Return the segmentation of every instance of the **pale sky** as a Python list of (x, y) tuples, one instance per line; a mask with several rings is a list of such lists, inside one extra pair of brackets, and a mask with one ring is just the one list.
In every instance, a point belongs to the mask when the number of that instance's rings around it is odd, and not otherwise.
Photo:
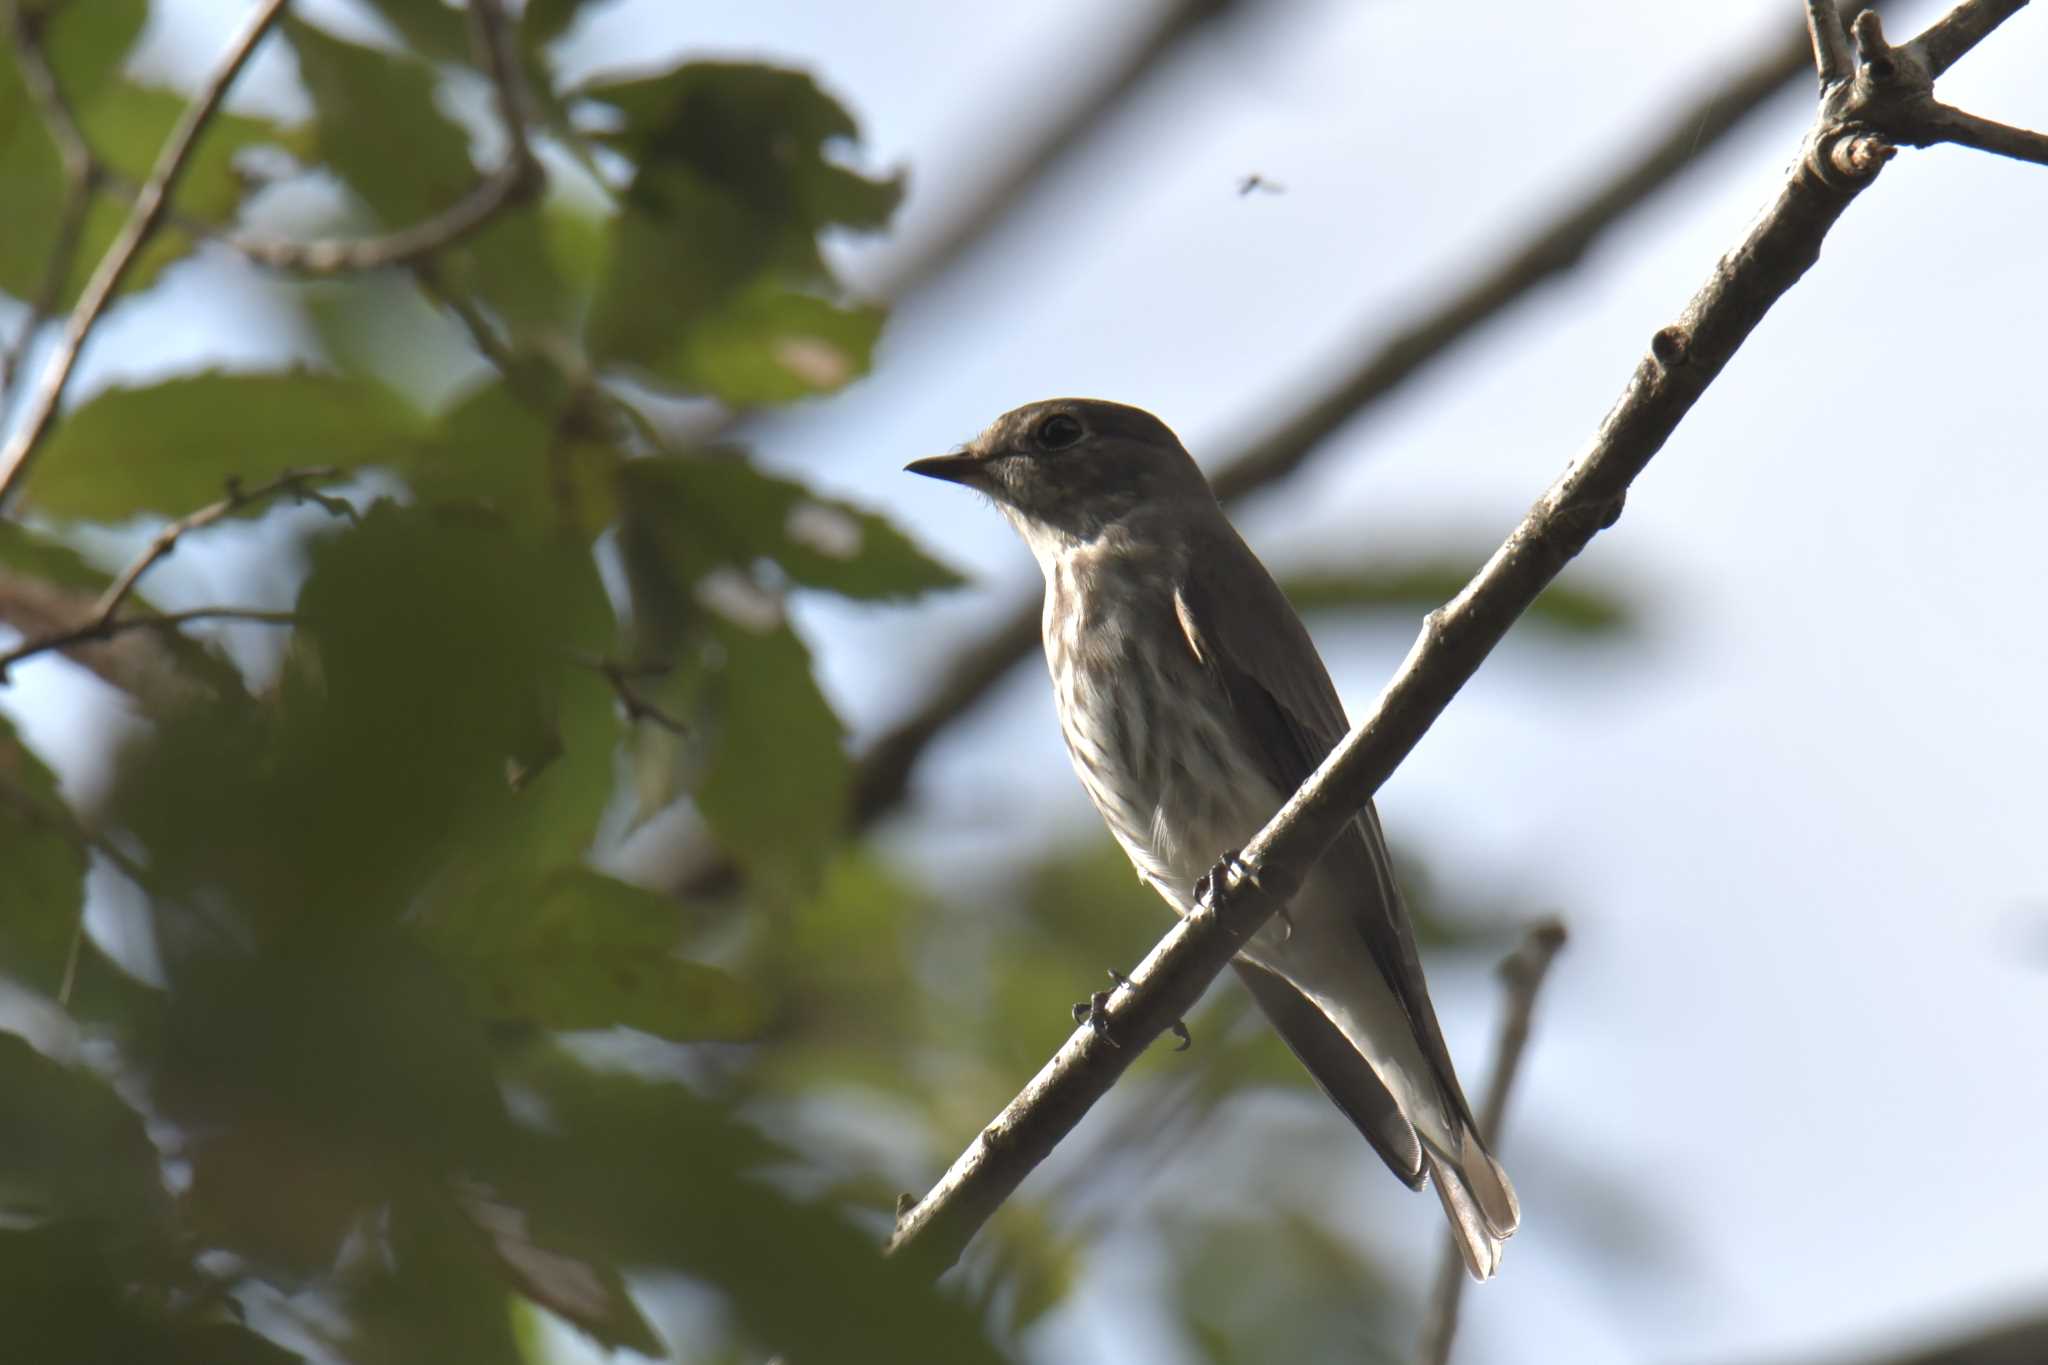
[[(2047, 1124), (2048, 916), (2048, 663), (2038, 545), (2048, 486), (2042, 316), (2048, 293), (2048, 170), (1949, 148), (1900, 154), (1637, 485), (1622, 522), (1594, 542), (1581, 571), (1636, 603), (1644, 628), (1630, 642), (1574, 651), (1513, 640), (1464, 693), (1381, 795), (1386, 824), (1471, 900), (1567, 915), (1575, 938), (1551, 981), (1503, 1150), (1526, 1208), (1500, 1280), (1468, 1296), (1461, 1358), (1477, 1362), (1742, 1362), (1841, 1352), (2048, 1299), (2048, 1192), (2036, 1155)], [(841, 711), (863, 731), (891, 718), (905, 669), (1037, 589), (1028, 558), (998, 516), (898, 470), (1028, 399), (1076, 392), (1146, 405), (1214, 460), (1382, 319), (1400, 319), (1661, 127), (1663, 116), (1801, 14), (1792, 0), (1658, 6), (1607, 0), (1451, 6), (1419, 0), (1275, 0), (1186, 55), (952, 284), (897, 316), (870, 380), (764, 436), (764, 458), (894, 514), (980, 585), (912, 609), (812, 608), (804, 618)], [(1765, 201), (1796, 150), (1809, 105), (1781, 100), (1555, 284), (1356, 424), (1240, 524), (1276, 567), (1393, 548), (1494, 544), (1590, 434), (1642, 351)], [(703, 50), (810, 66), (863, 123), (866, 164), (910, 168), (907, 241), (998, 148), (1046, 117), (1143, 8), (1059, 0), (1024, 7), (621, 0), (573, 38), (584, 63)], [(920, 771), (919, 809), (955, 812), (910, 847), (996, 852), (1026, 832), (1093, 820), (1059, 745), (1041, 672), (1027, 670)], [(250, 357), (278, 353), (258, 289), (211, 282), (193, 323), (166, 304), (117, 314), (81, 381), (200, 359), (226, 317), (245, 320)], [(1943, 98), (2003, 121), (2048, 128), (2048, 14), (2024, 11), (1943, 81)], [(1595, 1215), (1571, 1205), (1584, 1173), (1621, 1186), (1668, 1238), (1669, 1275), (1616, 1276)], [(1085, 1299), (1040, 1341), (1044, 1360), (1177, 1360), (1166, 1338), (1105, 1335), (1114, 1311)], [(1436, 1202), (1361, 1196), (1361, 1232), (1425, 1278), (1438, 1254)], [(1408, 631), (1324, 631), (1324, 654), (1356, 714), (1408, 647)], [(1436, 987), (1469, 1087), (1481, 1085), (1497, 1001), (1479, 976)], [(241, 5), (191, 0), (144, 60), (171, 72), (202, 62)], [(63, 749), (82, 705), (25, 669), (17, 701)], [(1887, 6), (1895, 40), (1934, 9)], [(1286, 193), (1237, 196), (1252, 171)], [(1385, 1178), (1361, 1148), (1360, 1182)]]

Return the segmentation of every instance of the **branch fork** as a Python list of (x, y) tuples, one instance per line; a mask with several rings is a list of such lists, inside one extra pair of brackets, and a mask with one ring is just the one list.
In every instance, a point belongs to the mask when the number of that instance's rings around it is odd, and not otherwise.
[(1808, 24), (1822, 90), (1821, 115), (1809, 144), (1806, 163), (1824, 182), (1841, 189), (1868, 182), (1900, 146), (1927, 147), (1946, 142), (2037, 164), (2048, 164), (2048, 134), (2012, 127), (1942, 103), (1933, 96), (1935, 80), (1994, 26), (2026, 4), (2026, 0), (1968, 0), (1913, 40), (1896, 47), (1887, 41), (1877, 12), (1862, 9), (1846, 27), (1832, 0), (1808, 0)]

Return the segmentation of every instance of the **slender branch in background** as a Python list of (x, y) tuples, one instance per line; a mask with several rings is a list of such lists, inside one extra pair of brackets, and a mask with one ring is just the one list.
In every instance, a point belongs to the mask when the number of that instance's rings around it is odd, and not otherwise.
[(108, 639), (128, 632), (176, 630), (186, 624), (208, 620), (230, 620), (275, 625), (295, 625), (301, 619), (293, 612), (221, 606), (198, 608), (154, 615), (124, 617), (109, 621), (92, 620), (76, 627), (32, 640), (0, 655), (0, 683), (4, 683), (9, 670), (15, 665), (39, 654)]
[[(1679, 110), (1634, 161), (1533, 232), (1451, 296), (1392, 329), (1374, 326), (1346, 354), (1363, 353), (1363, 359), (1293, 417), (1255, 438), (1216, 468), (1211, 481), (1225, 501), (1240, 499), (1289, 475), (1332, 433), (1547, 281), (1577, 265), (1594, 242), (1645, 200), (1718, 145), (1741, 122), (1810, 68), (1804, 32), (1793, 32), (1736, 74)], [(862, 831), (903, 804), (914, 769), (933, 740), (984, 700), (1038, 645), (1039, 605), (1036, 597), (1012, 609), (996, 628), (933, 670), (942, 679), (910, 714), (872, 741), (856, 765), (848, 819), (853, 830)], [(682, 860), (676, 890), (698, 894), (722, 887), (735, 875), (729, 860), (693, 857)]]
[(229, 480), (225, 498), (166, 524), (143, 551), (117, 576), (97, 601), (88, 625), (107, 626), (147, 571), (174, 550), (182, 537), (276, 496), (289, 495), (295, 503), (313, 502), (329, 513), (353, 520), (356, 512), (346, 501), (321, 493), (311, 485), (315, 482), (340, 477), (340, 469), (324, 466), (287, 471), (269, 482), (247, 490), (236, 480)]
[(532, 105), (517, 47), (516, 21), (508, 16), (499, 0), (471, 0), (469, 7), (476, 42), (491, 78), (507, 144), (504, 161), (457, 201), (432, 218), (380, 236), (298, 242), (237, 233), (225, 238), (226, 243), (257, 264), (315, 276), (368, 271), (416, 263), (460, 242), (489, 224), (501, 211), (534, 198), (544, 188), (545, 172), (531, 149), (527, 131)]
[[(1826, 93), (1802, 153), (1775, 197), (1737, 246), (1722, 258), (1673, 324), (1660, 329), (1589, 445), (1539, 500), (1473, 580), (1446, 605), (1429, 615), (1413, 648), (1372, 709), (1228, 868), (1208, 882), (1194, 909), (1161, 940), (1091, 1022), (1078, 1029), (1002, 1113), (981, 1132), (927, 1195), (900, 1207), (889, 1248), (935, 1273), (952, 1264), (974, 1234), (1155, 1038), (1185, 1014), (1236, 953), (1293, 894), (1323, 851), (1392, 773), (1537, 596), (1598, 532), (1619, 518), (1628, 489), (1774, 303), (1815, 263), (1827, 231), (1884, 165), (1889, 126), (1913, 118), (1911, 85), (1871, 79), (1868, 67)], [(1935, 27), (1955, 22), (1971, 2)]]
[[(1491, 1077), (1477, 1119), (1482, 1140), (1498, 1154), (1505, 1109), (1528, 1041), (1535, 1003), (1553, 960), (1567, 940), (1563, 921), (1551, 917), (1532, 926), (1521, 945), (1498, 964), (1497, 973), (1505, 987), (1506, 1002)], [(1447, 1365), (1456, 1331), (1460, 1302), (1468, 1279), (1462, 1255), (1454, 1241), (1447, 1241), (1419, 1350), (1422, 1365)]]
[(880, 277), (868, 290), (882, 300), (899, 301), (943, 276), (1005, 219), (1014, 206), (1105, 126), (1117, 107), (1190, 41), (1232, 13), (1249, 8), (1242, 0), (1171, 0), (1159, 6), (1150, 26), (1133, 41), (1116, 64), (1107, 69), (1018, 155), (980, 186), (958, 199), (942, 227), (910, 248), (901, 260), (883, 265)]
[(284, 11), (288, 0), (262, 0), (235, 36), (219, 64), (174, 127), (115, 240), (98, 265), (68, 319), (61, 340), (31, 394), (26, 411), (0, 452), (0, 513), (7, 510), (53, 422), (84, 343), (141, 250), (161, 222), (179, 178), (206, 127), (228, 89), (261, 40)]
[(138, 629), (169, 629), (188, 621), (207, 619), (238, 619), (290, 624), (292, 614), (215, 606), (183, 612), (116, 619), (121, 607), (129, 601), (143, 576), (176, 548), (183, 537), (271, 499), (288, 495), (296, 503), (314, 503), (330, 514), (354, 520), (356, 510), (344, 500), (326, 495), (313, 486), (318, 481), (340, 477), (341, 471), (333, 467), (312, 467), (288, 471), (254, 488), (243, 488), (238, 480), (229, 480), (224, 498), (166, 524), (149, 543), (112, 581), (97, 599), (85, 619), (75, 625), (30, 639), (0, 656), (0, 684), (4, 684), (11, 665), (43, 653), (110, 638), (115, 634)]
[(100, 166), (50, 64), (42, 39), (49, 12), (40, 8), (26, 8), (17, 0), (8, 1), (11, 34), (22, 82), (58, 152), (66, 188), (57, 231), (41, 281), (28, 303), (28, 311), (16, 336), (0, 356), (0, 414), (4, 412), (19, 370), (44, 322), (56, 311), (77, 254)]

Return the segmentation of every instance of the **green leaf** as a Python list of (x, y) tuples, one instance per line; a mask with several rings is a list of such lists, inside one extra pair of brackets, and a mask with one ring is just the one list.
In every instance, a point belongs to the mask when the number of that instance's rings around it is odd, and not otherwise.
[(536, 409), (549, 397), (539, 384), (527, 383), (525, 392), (515, 392), (510, 381), (495, 378), (477, 387), (440, 417), (430, 434), (403, 453), (396, 465), (417, 493), (428, 502), (470, 503), (489, 509), (526, 534), (556, 534), (586, 544), (616, 516), (616, 472), (622, 458), (614, 447), (585, 438), (567, 420)]
[[(103, 1230), (86, 1222), (69, 1221), (0, 1229), (0, 1358), (50, 1365), (93, 1365), (108, 1361), (147, 1361), (157, 1365), (289, 1365), (302, 1359), (233, 1321), (192, 1321), (206, 1311), (184, 1308), (181, 1314), (149, 1301), (110, 1267)], [(176, 1286), (177, 1297), (188, 1297), (191, 1286)]]
[(854, 122), (806, 74), (749, 64), (693, 63), (649, 77), (595, 84), (579, 93), (612, 107), (620, 125), (602, 137), (636, 164), (623, 211), (614, 220), (607, 270), (588, 321), (589, 344), (600, 359), (639, 366), (657, 377), (737, 401), (778, 401), (835, 388), (864, 371), (880, 318), (867, 310), (838, 308), (829, 299), (831, 279), (819, 253), (816, 234), (830, 227), (879, 228), (900, 200), (901, 183), (866, 178), (831, 159), (830, 147), (855, 135)]
[(649, 76), (589, 83), (577, 93), (613, 107), (623, 122), (604, 138), (645, 169), (682, 170), (721, 194), (753, 219), (788, 236), (809, 237), (828, 225), (870, 230), (884, 227), (903, 195), (900, 177), (878, 181), (846, 168), (830, 156), (833, 145), (859, 137), (853, 118), (805, 72), (749, 63), (695, 62)]
[(738, 860), (773, 883), (804, 890), (814, 884), (833, 846), (843, 836), (851, 776), (840, 722), (815, 682), (808, 650), (785, 622), (766, 629), (713, 614), (726, 661), (718, 686), (717, 743), (708, 768), (694, 794), (697, 807), (723, 846)]
[(65, 418), (51, 437), (29, 485), (38, 510), (60, 516), (112, 520), (143, 513), (180, 515), (220, 497), (229, 478), (253, 485), (293, 468), (321, 465), (353, 467), (387, 462), (416, 432), (419, 420), (387, 390), (363, 380), (299, 370), (279, 373), (200, 372), (147, 386), (104, 390)]
[(10, 520), (0, 522), (0, 569), (23, 575), (53, 586), (97, 594), (109, 585), (111, 576), (88, 562), (71, 546), (46, 534)]
[[(503, 1195), (531, 1213), (538, 1236), (552, 1243), (604, 1245), (623, 1264), (679, 1270), (712, 1289), (759, 1350), (735, 1358), (756, 1359), (778, 1350), (794, 1361), (830, 1360), (843, 1365), (974, 1365), (1001, 1360), (975, 1315), (913, 1266), (877, 1255), (873, 1230), (856, 1226), (830, 1205), (796, 1199), (762, 1175), (773, 1164), (787, 1171), (793, 1159), (722, 1107), (677, 1084), (651, 1084), (617, 1072), (597, 1073), (569, 1062), (557, 1051), (533, 1049), (511, 1079), (546, 1107), (548, 1129), (532, 1133), (532, 1151), (505, 1176)], [(790, 1311), (790, 1285), (805, 1285), (801, 1312)]]
[(469, 57), (471, 50), (469, 26), (461, 12), (438, 0), (369, 0), (370, 5), (399, 35), (423, 57), (436, 61), (463, 61)]
[(530, 0), (522, 17), (522, 35), (529, 44), (537, 47), (554, 41), (569, 30), (592, 0)]
[(74, 938), (80, 931), (87, 860), (76, 833), (76, 821), (60, 795), (54, 775), (21, 740), (7, 719), (0, 715), (0, 869), (0, 972), (50, 996), (57, 993)]
[(171, 1202), (162, 1184), (157, 1155), (138, 1116), (101, 1076), (51, 1060), (16, 1035), (0, 1033), (0, 1092), (10, 1097), (4, 1118), (0, 1118), (0, 1207), (13, 1219), (88, 1219), (136, 1246), (167, 1243), (172, 1239)]
[[(0, 58), (0, 183), (8, 186), (7, 211), (0, 215), (0, 289), (25, 300), (36, 295), (59, 230), (65, 189), (59, 158), (44, 120), (28, 94), (11, 50)], [(147, 0), (105, 0), (91, 4), (54, 4), (46, 0), (21, 0), (17, 7), (25, 24), (41, 24), (44, 50), (59, 83), (76, 109), (92, 99), (132, 46), (146, 18)]]
[[(1363, 609), (1371, 610), (1426, 611), (1443, 604), (1462, 590), (1485, 557), (1481, 555), (1434, 557), (1351, 568), (1305, 571), (1288, 575), (1281, 585), (1299, 612)], [(1577, 634), (1605, 634), (1624, 630), (1633, 624), (1633, 609), (1623, 596), (1607, 587), (1559, 581), (1547, 588), (1526, 613), (1528, 620), (1550, 628)]]
[(663, 539), (688, 541), (695, 563), (745, 569), (761, 559), (771, 560), (794, 582), (860, 599), (898, 599), (963, 581), (950, 569), (927, 557), (883, 516), (814, 493), (798, 482), (769, 475), (737, 459), (697, 458), (634, 462), (621, 470), (624, 493), (637, 518)]
[[(645, 1356), (663, 1358), (670, 1355), (664, 1343), (638, 1311), (618, 1267), (601, 1260), (568, 1252), (537, 1235), (528, 1212), (498, 1197), (495, 1192), (469, 1181), (459, 1193), (467, 1213), (487, 1238), (504, 1279), (518, 1293), (585, 1331), (609, 1351), (624, 1347)], [(543, 1349), (528, 1358), (543, 1359), (549, 1354)]]
[(782, 403), (837, 390), (867, 372), (886, 313), (877, 307), (845, 307), (763, 281), (712, 309), (665, 354), (645, 358), (650, 369), (658, 376), (737, 406)]
[(757, 1036), (765, 1013), (757, 991), (725, 972), (675, 956), (679, 909), (673, 901), (584, 867), (560, 868), (459, 925), (431, 924), (427, 932), (453, 969), (469, 985), (477, 1012), (488, 1018), (523, 1021), (559, 1031), (627, 1027), (677, 1041), (741, 1041)]
[[(238, 153), (253, 145), (274, 144), (296, 149), (296, 136), (266, 120), (223, 112), (216, 114), (189, 161), (175, 193), (173, 217), (151, 238), (123, 281), (124, 291), (145, 288), (167, 263), (188, 253), (194, 244), (179, 222), (197, 221), (220, 226), (232, 219), (245, 189), (233, 166)], [(37, 292), (59, 242), (65, 185), (57, 150), (39, 123), (25, 122), (0, 143), (0, 174), (15, 193), (11, 203), (26, 209), (0, 217), (0, 287), (23, 298)], [(114, 79), (72, 99), (82, 128), (97, 155), (131, 184), (146, 179), (168, 134), (190, 99), (185, 94)], [(129, 215), (128, 199), (108, 186), (93, 193), (67, 274), (55, 299), (60, 309), (69, 307)], [(93, 8), (74, 4), (65, 13)]]
[[(581, 549), (532, 544), (483, 519), (379, 503), (355, 525), (315, 542), (298, 608), (303, 616), (272, 711), (224, 707), (164, 725), (124, 770), (117, 807), (121, 822), (142, 841), (169, 894), (198, 887), (265, 922), (391, 923), (433, 885), (503, 856), (498, 840), (579, 852), (590, 840), (612, 751), (602, 683), (575, 659), (602, 650), (615, 625), (591, 556)], [(552, 743), (564, 753), (535, 776), (534, 757)], [(529, 780), (515, 786), (507, 771), (517, 761)]]
[[(284, 26), (298, 56), (301, 74), (317, 110), (315, 139), (319, 156), (370, 208), (386, 227), (399, 227), (424, 219), (459, 200), (478, 180), (466, 132), (440, 112), (435, 100), (437, 77), (431, 67), (416, 59), (343, 41), (304, 21), (288, 17)], [(436, 1), (406, 0), (391, 9), (427, 13), (443, 8)], [(443, 11), (459, 27), (459, 16)]]

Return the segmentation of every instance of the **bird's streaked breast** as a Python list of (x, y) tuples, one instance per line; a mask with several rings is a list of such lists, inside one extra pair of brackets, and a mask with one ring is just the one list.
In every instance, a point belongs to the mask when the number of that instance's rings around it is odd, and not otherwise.
[(1164, 569), (1096, 547), (1077, 548), (1048, 565), (1043, 634), (1062, 732), (1077, 775), (1109, 827), (1143, 876), (1183, 912), (1191, 906), (1193, 885), (1223, 853), (1241, 846), (1278, 804), (1251, 764), (1238, 758), (1222, 722), (1229, 712), (1176, 616), (1172, 577)]

